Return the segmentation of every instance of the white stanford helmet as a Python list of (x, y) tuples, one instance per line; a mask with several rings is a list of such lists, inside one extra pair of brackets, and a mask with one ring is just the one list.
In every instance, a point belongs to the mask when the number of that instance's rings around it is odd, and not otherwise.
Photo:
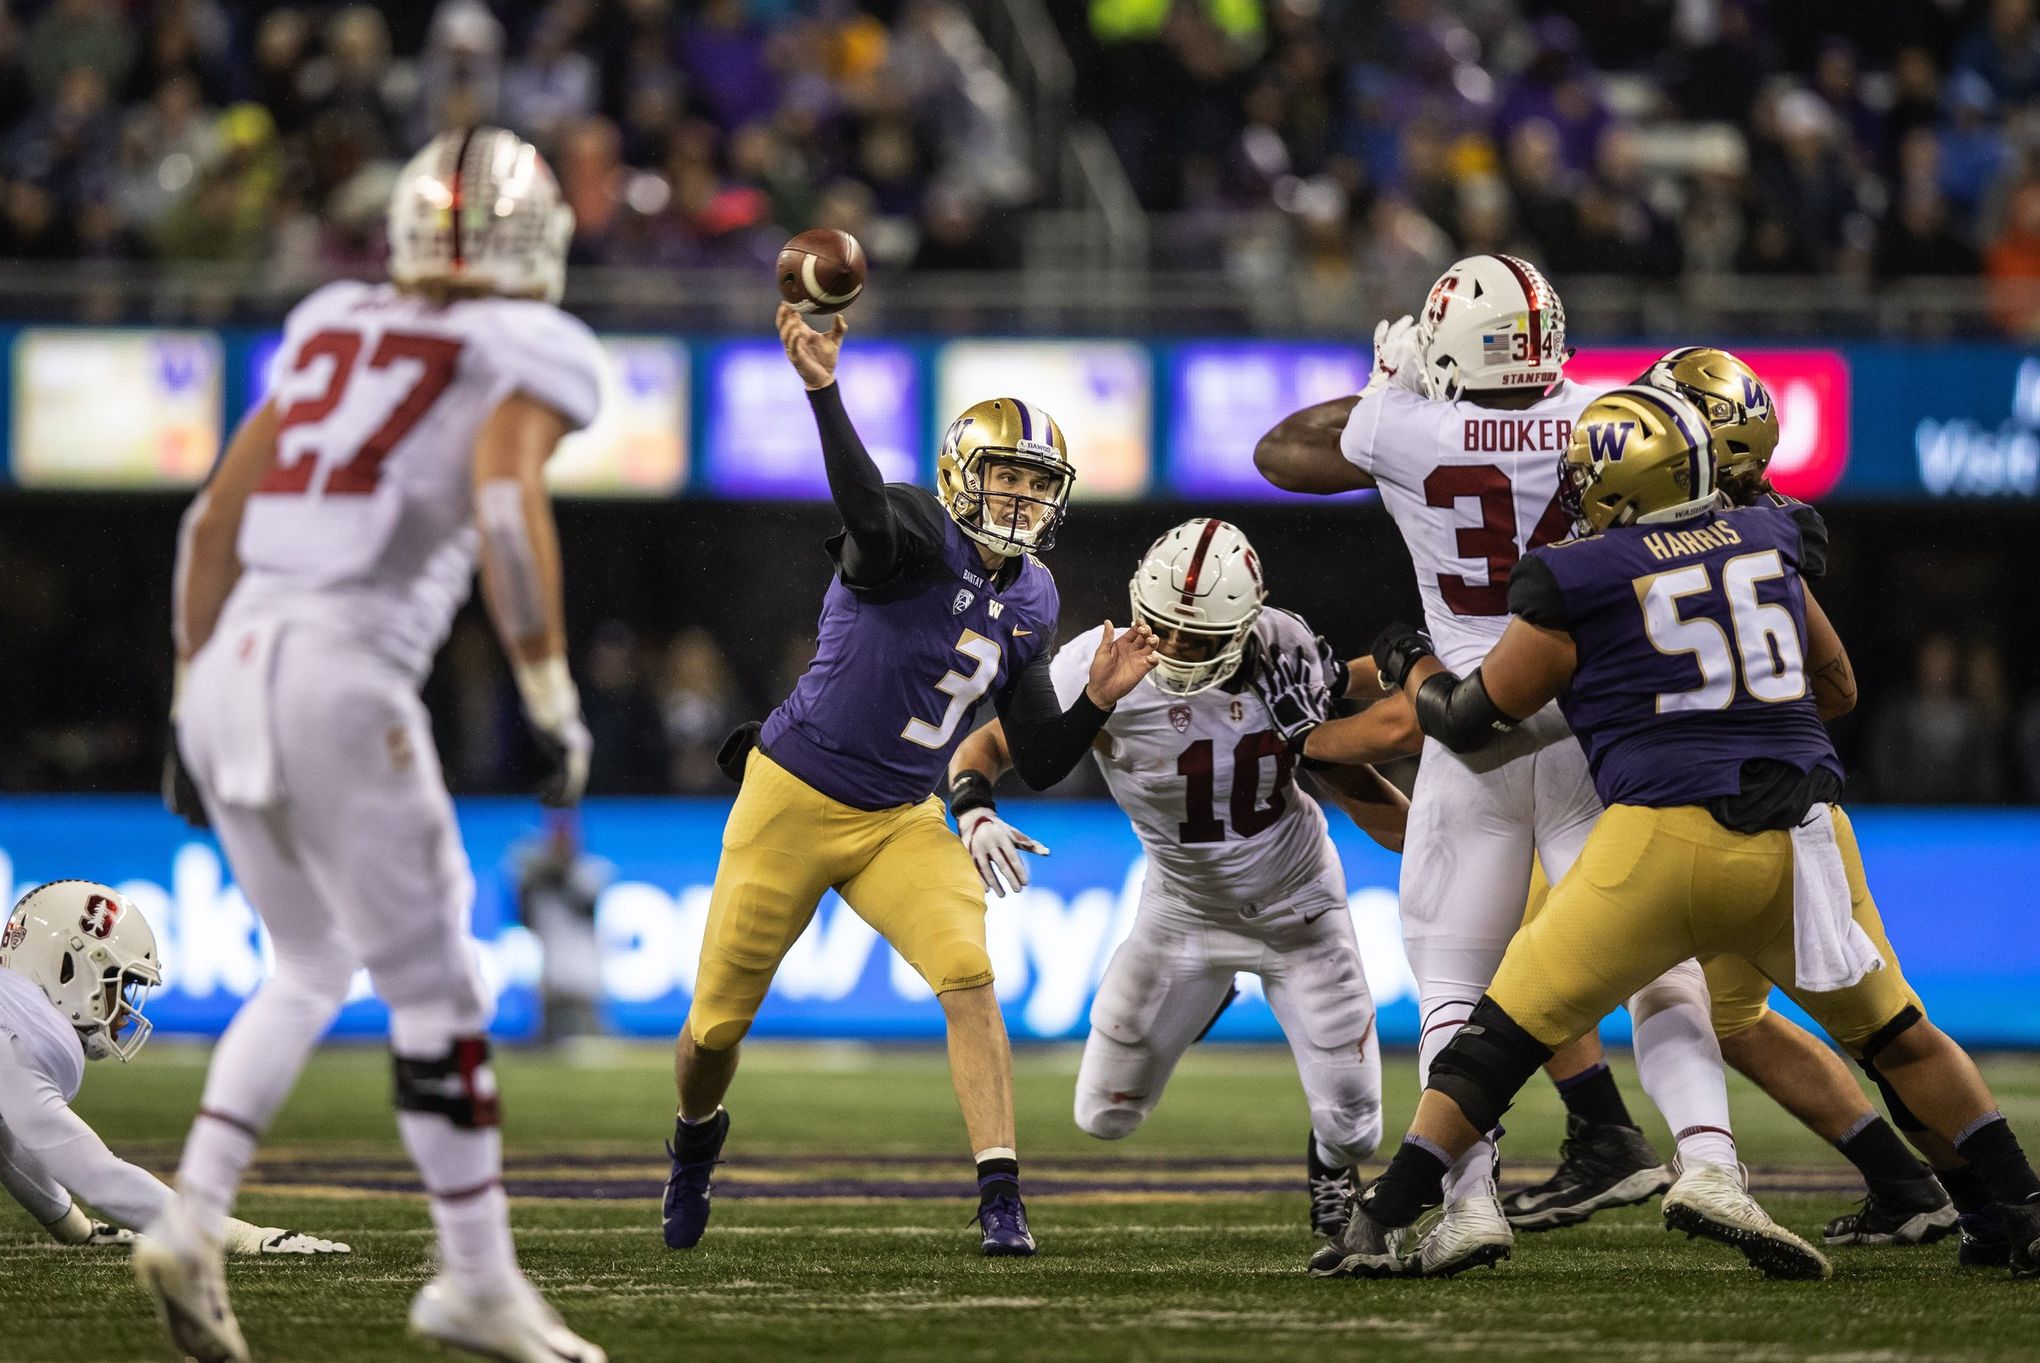
[(1266, 596), (1260, 564), (1251, 544), (1238, 528), (1219, 519), (1201, 518), (1184, 522), (1160, 537), (1147, 551), (1129, 584), (1133, 615), (1165, 638), (1174, 631), (1179, 643), (1195, 643), (1200, 657), (1179, 660), (1155, 651), (1156, 665), (1148, 680), (1167, 695), (1194, 696), (1224, 680), (1237, 669)]
[(503, 295), (535, 295), (556, 304), (563, 292), (567, 249), (575, 221), (548, 166), (533, 146), (505, 129), (484, 127), (439, 134), (403, 168), (389, 207), (390, 277), (400, 285), (434, 280), (474, 284)]
[(85, 1054), (93, 1061), (115, 1055), (125, 1062), (138, 1052), (153, 1030), (141, 1011), (146, 991), (161, 983), (160, 960), (153, 931), (135, 904), (109, 886), (82, 880), (63, 880), (40, 885), (22, 897), (0, 931), (0, 964), (32, 979), (78, 1031)]
[(1456, 399), (1468, 390), (1542, 390), (1559, 381), (1568, 355), (1564, 307), (1555, 290), (1536, 267), (1513, 256), (1481, 255), (1462, 259), (1447, 270), (1432, 287), (1420, 317), (1415, 341), (1423, 395), (1436, 399)]

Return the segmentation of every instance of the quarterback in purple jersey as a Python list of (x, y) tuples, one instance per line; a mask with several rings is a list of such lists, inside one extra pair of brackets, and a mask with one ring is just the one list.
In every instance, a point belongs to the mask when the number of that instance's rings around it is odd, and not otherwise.
[[(1511, 580), (1509, 629), (1479, 667), (1462, 679), (1442, 666), (1419, 631), (1392, 625), (1375, 643), (1383, 684), (1410, 694), (1424, 731), (1458, 751), (1474, 751), (1555, 698), (1586, 749), (1605, 813), (1542, 912), (1517, 935), (1471, 1020), (1435, 1062), (1411, 1129), (1383, 1175), (1358, 1198), (1346, 1229), (1311, 1262), (1321, 1276), (1381, 1276), (1405, 1272), (1407, 1228), (1439, 1195), (1450, 1162), (1494, 1125), (1522, 1085), (1558, 1048), (1586, 1031), (1641, 982), (1687, 956), (1721, 953), (1743, 957), (1794, 999), (1852, 1054), (1871, 1062), (1926, 1128), (1953, 1146), (1999, 1205), (2014, 1276), (2040, 1275), (2040, 1180), (1968, 1055), (1927, 1020), (1882, 930), (1847, 819), (1836, 805), (1841, 769), (1820, 720), (1852, 695), (1844, 647), (1806, 586), (1824, 568), (1825, 534), (1810, 507), (1767, 502), (1732, 510), (1716, 497), (1717, 462), (1704, 417), (1685, 398), (1640, 386), (1603, 394), (1581, 414), (1561, 470), (1561, 493), (1582, 534), (1530, 553)], [(1666, 1225), (1733, 1244), (1770, 1277), (1829, 1277), (1826, 1258), (1764, 1215), (1724, 1168), (1705, 1187), (1686, 1170), (1664, 1198)]]
[(723, 767), (742, 784), (725, 831), (689, 1017), (675, 1044), (679, 1109), (662, 1212), (665, 1244), (679, 1250), (698, 1244), (709, 1218), (711, 1176), (730, 1124), (722, 1103), (737, 1068), (738, 1050), (779, 964), (832, 888), (909, 962), (938, 996), (947, 1022), (953, 1082), (977, 1163), (983, 1253), (1022, 1256), (1036, 1252), (1019, 1189), (1009, 1050), (986, 947), (984, 886), (934, 792), (986, 696), (1005, 725), (1022, 779), (1038, 789), (1058, 782), (1083, 758), (1116, 703), (1153, 667), (1153, 635), (1139, 622), (1117, 635), (1108, 620), (1083, 690), (1065, 710), (1048, 672), (1060, 607), (1054, 581), (1035, 555), (1053, 546), (1075, 476), (1060, 426), (1039, 406), (1009, 397), (978, 402), (950, 423), (938, 459), (938, 492), (884, 481), (849, 420), (834, 376), (846, 322), (819, 333), (783, 304), (776, 322), (790, 361), (810, 393), (832, 496), (845, 526), (827, 545), (838, 571), (824, 598), (816, 659), (761, 729), (747, 725), (724, 749)]

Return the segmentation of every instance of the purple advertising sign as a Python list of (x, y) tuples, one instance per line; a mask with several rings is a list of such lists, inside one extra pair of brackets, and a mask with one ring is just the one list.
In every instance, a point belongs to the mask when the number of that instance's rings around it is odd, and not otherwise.
[(1282, 418), (1303, 407), (1359, 391), (1367, 379), (1372, 356), (1365, 346), (1313, 345), (1247, 342), (1176, 345), (1169, 353), (1166, 378), (1169, 485), (1177, 496), (1273, 499), (1292, 497), (1268, 484), (1253, 465), (1256, 441)]
[[(776, 340), (723, 343), (708, 350), (704, 382), (707, 407), (703, 451), (706, 485), (715, 494), (736, 497), (826, 499), (829, 494), (816, 428), (801, 384)], [(865, 445), (888, 481), (919, 482), (926, 460), (922, 390), (915, 356), (910, 347), (858, 340), (842, 350), (838, 372), (844, 402)]]

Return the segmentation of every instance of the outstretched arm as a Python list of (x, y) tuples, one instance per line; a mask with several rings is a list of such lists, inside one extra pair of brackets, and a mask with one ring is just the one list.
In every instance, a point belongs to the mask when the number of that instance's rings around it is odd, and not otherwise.
[(1112, 708), (1154, 668), (1154, 635), (1143, 621), (1117, 633), (1108, 619), (1090, 669), (1085, 688), (1066, 711), (1061, 706), (1052, 681), (1049, 657), (1037, 657), (995, 698), (1005, 743), (1015, 769), (1030, 788), (1043, 790), (1067, 777), (1098, 736)]
[(1329, 400), (1303, 409), (1283, 419), (1258, 441), (1254, 453), (1255, 466), (1271, 484), (1286, 491), (1325, 495), (1374, 487), (1374, 480), (1346, 459), (1340, 449), (1340, 435), (1359, 399), (1357, 395)]
[(1370, 766), (1337, 766), (1310, 770), (1310, 779), (1324, 797), (1343, 812), (1364, 832), (1385, 849), (1396, 852), (1403, 851), (1409, 805), (1408, 798)]
[(1563, 631), (1535, 625), (1520, 617), (1512, 618), (1504, 634), (1479, 667), (1463, 679), (1452, 673), (1434, 656), (1427, 638), (1408, 626), (1390, 626), (1377, 638), (1374, 655), (1382, 676), (1411, 699), (1422, 730), (1456, 752), (1471, 752), (1485, 746), (1560, 695), (1576, 670), (1577, 660), (1573, 638)]

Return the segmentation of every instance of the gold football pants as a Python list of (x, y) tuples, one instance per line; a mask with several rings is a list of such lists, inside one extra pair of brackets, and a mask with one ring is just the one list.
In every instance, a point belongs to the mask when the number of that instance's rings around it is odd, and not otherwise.
[(781, 960), (812, 919), (823, 894), (831, 887), (939, 993), (990, 984), (994, 975), (985, 943), (986, 904), (982, 882), (937, 799), (868, 812), (831, 799), (793, 775), (760, 750), (753, 750), (726, 826), (687, 1026), (696, 1044), (706, 1050), (727, 1050), (746, 1034)]
[(1904, 980), (1868, 890), (1852, 829), (1842, 811), (1834, 809), (1838, 842), (1851, 891), (1853, 917), (1875, 943), (1886, 965), (1848, 989), (1814, 994), (1798, 989), (1793, 979), (1793, 852), (1789, 832), (1780, 830), (1748, 835), (1730, 832), (1697, 805), (1660, 809), (1616, 804), (1598, 821), (1572, 871), (1512, 941), (1488, 993), (1501, 1008), (1543, 1043), (1555, 1048), (1575, 1039), (1662, 971), (1691, 956), (1735, 958), (1720, 969), (1736, 1014), (1724, 1018), (1722, 998), (1716, 997), (1717, 1030), (1725, 1021), (1747, 1026), (1761, 1016), (1770, 983), (1776, 983), (1842, 1044), (1853, 1049), (1918, 999)]

